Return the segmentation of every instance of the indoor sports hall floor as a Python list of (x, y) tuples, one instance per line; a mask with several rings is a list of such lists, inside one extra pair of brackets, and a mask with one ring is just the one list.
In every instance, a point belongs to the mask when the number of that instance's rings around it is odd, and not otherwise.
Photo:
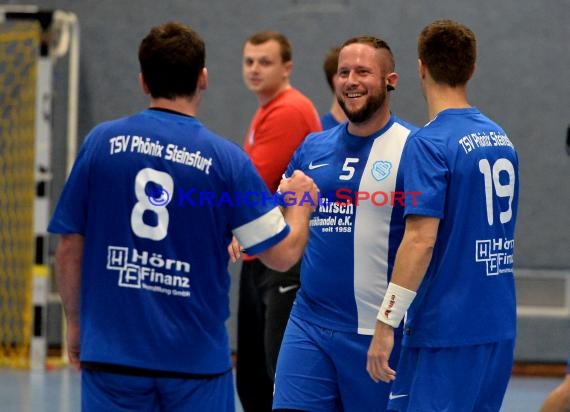
[[(35, 372), (6, 369), (0, 369), (0, 411), (5, 412), (80, 412), (80, 374), (65, 367), (59, 369), (42, 372)], [(517, 376), (511, 379), (501, 412), (537, 412), (545, 396), (556, 386), (561, 382), (561, 378), (525, 377)], [(238, 406), (235, 411), (243, 411), (236, 400)]]

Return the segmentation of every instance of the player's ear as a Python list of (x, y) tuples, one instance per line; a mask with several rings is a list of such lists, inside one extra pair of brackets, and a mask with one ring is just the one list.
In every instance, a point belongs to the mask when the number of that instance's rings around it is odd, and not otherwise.
[(289, 78), (291, 74), (293, 67), (293, 63), (292, 61), (288, 61), (284, 63), (285, 71), (285, 77)]
[(204, 67), (199, 75), (198, 80), (198, 88), (201, 90), (206, 90), (208, 86), (208, 72), (206, 67)]
[(426, 68), (422, 62), (421, 59), (418, 59), (418, 72), (420, 79), (424, 79), (426, 74)]
[(386, 76), (386, 80), (387, 84), (386, 87), (387, 91), (391, 91), (395, 90), (397, 85), (398, 79), (398, 74), (395, 72), (391, 72)]

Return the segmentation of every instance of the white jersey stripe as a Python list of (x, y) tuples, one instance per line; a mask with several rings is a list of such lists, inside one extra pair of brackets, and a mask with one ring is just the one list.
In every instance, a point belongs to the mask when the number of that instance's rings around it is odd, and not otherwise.
[[(371, 196), (376, 192), (380, 192), (375, 197), (376, 201), (382, 203), (387, 195), (387, 205), (379, 206), (368, 200), (362, 201), (356, 209), (354, 243), (354, 287), (358, 319), (358, 333), (370, 335), (374, 334), (375, 319), (383, 296), (387, 287), (388, 256), (389, 246), (390, 224), (392, 213), (392, 194), (395, 190), (398, 170), (402, 151), (410, 130), (398, 123), (394, 123), (390, 129), (374, 141), (360, 182), (359, 191), (364, 191)], [(391, 165), (389, 175), (383, 178), (377, 174), (373, 175), (372, 171), (378, 161)]]
[(266, 240), (279, 233), (285, 228), (286, 223), (281, 212), (277, 206), (271, 210), (258, 218), (233, 230), (233, 233), (243, 247), (246, 249)]

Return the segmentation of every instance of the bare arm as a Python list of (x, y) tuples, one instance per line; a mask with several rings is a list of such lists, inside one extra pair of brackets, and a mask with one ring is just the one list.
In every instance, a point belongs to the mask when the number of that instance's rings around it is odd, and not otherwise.
[(306, 206), (290, 206), (284, 209), (284, 217), (290, 227), (290, 233), (284, 240), (267, 250), (257, 255), (266, 266), (278, 271), (285, 271), (289, 269), (299, 261), (303, 254), (308, 238), (309, 219), (313, 209)]
[[(313, 180), (309, 177), (299, 170), (295, 170), (290, 178), (286, 178), (282, 179), (278, 189), (282, 193), (294, 193), (294, 195), (287, 195), (285, 199), (287, 203), (292, 205), (286, 207), (283, 213), (286, 221), (290, 227), (290, 232), (284, 240), (258, 255), (258, 256), (265, 265), (277, 271), (286, 271), (299, 261), (304, 251), (309, 235), (309, 220), (318, 203), (318, 189)], [(310, 194), (310, 201), (302, 201), (308, 199), (305, 194)]]
[(570, 374), (566, 374), (565, 378), (561, 384), (553, 390), (549, 394), (544, 401), (541, 407), (540, 412), (570, 412)]
[(430, 217), (418, 216), (407, 216), (405, 233), (402, 241), (397, 253), (393, 272), (391, 282), (410, 290), (416, 291), (421, 283), (424, 277), (430, 262), (437, 235), (439, 223), (439, 219)]
[[(301, 259), (308, 239), (308, 221), (310, 214), (298, 209), (307, 209), (303, 207), (291, 207), (282, 209), (284, 216), (290, 227), (290, 233), (285, 239), (273, 247), (257, 255), (266, 266), (278, 271), (286, 271)], [(232, 263), (236, 263), (240, 258), (243, 251), (242, 247), (237, 239), (233, 237), (232, 241), (228, 246), (228, 252)]]
[[(281, 180), (280, 188), (281, 193), (293, 193), (286, 196), (286, 202), (292, 205), (282, 209), (284, 217), (290, 228), (288, 236), (279, 243), (256, 255), (267, 266), (278, 271), (286, 271), (299, 261), (302, 255), (308, 239), (310, 217), (318, 202), (318, 189), (311, 178), (297, 169), (290, 178)], [(228, 248), (231, 261), (235, 263), (240, 257), (242, 250), (238, 240), (234, 237)], [(305, 195), (309, 194), (310, 198)]]
[(56, 252), (56, 275), (58, 291), (60, 295), (67, 322), (67, 337), (68, 353), (71, 364), (78, 368), (80, 347), (79, 337), (80, 327), (80, 299), (81, 277), (81, 266), (83, 257), (84, 237), (78, 234), (65, 234), (61, 236)]
[[(409, 216), (406, 220), (406, 227), (403, 239), (397, 253), (391, 283), (415, 292), (419, 287), (424, 277), (431, 260), (440, 219), (430, 217), (416, 216)], [(394, 329), (389, 325), (381, 321), (377, 321), (374, 335), (368, 351), (367, 370), (373, 380), (388, 382), (395, 379), (396, 372), (390, 368), (388, 362), (394, 343)]]

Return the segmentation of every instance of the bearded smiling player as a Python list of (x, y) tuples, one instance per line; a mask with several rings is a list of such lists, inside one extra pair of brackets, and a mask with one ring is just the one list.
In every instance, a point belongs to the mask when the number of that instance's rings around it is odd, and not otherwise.
[[(374, 330), (379, 304), (388, 284), (396, 251), (403, 233), (403, 206), (386, 202), (382, 207), (370, 202), (355, 203), (356, 193), (392, 192), (401, 190), (401, 178), (398, 174), (401, 152), (409, 134), (417, 129), (390, 113), (390, 91), (396, 89), (398, 76), (394, 71), (394, 58), (387, 42), (370, 36), (360, 36), (348, 40), (341, 46), (338, 68), (337, 98), (349, 121), (331, 129), (309, 135), (294, 155), (285, 175), (290, 176), (294, 169), (301, 169), (314, 180), (322, 193), (331, 195), (321, 199), (321, 203), (311, 219), (310, 236), (301, 265), (301, 283), (280, 350), (275, 383), (274, 410), (346, 411), (385, 410), (391, 384), (372, 382), (365, 370), (367, 352)], [(332, 207), (336, 201), (345, 203), (346, 207)], [(337, 195), (339, 188), (345, 194), (341, 200)], [(392, 359), (396, 362), (398, 354), (396, 349)], [(351, 195), (351, 204), (347, 204), (347, 194)]]

